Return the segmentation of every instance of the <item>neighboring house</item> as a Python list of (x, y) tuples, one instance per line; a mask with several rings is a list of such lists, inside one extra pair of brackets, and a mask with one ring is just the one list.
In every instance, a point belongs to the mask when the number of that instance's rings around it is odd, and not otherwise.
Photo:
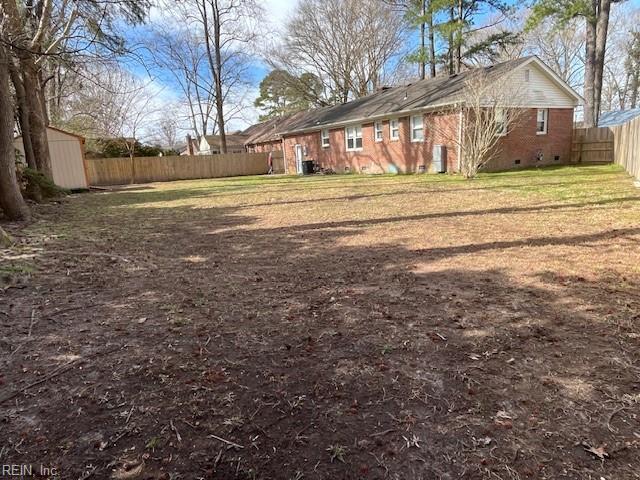
[[(434, 154), (446, 160), (442, 162), (448, 171), (459, 171), (457, 142), (452, 139), (461, 139), (461, 118), (456, 108), (467, 84), (471, 70), (454, 75), (422, 80), (410, 85), (382, 89), (375, 93), (344, 104), (322, 108), (289, 116), (274, 125), (264, 121), (261, 129), (257, 127), (246, 146), (248, 150), (275, 149), (275, 144), (280, 143), (284, 153), (287, 173), (301, 173), (303, 160), (312, 160), (325, 168), (331, 168), (337, 172), (400, 173), (434, 171)], [(532, 56), (506, 62), (485, 68), (488, 78), (499, 78), (509, 73), (523, 92), (518, 104), (526, 110), (515, 125), (510, 125), (506, 134), (500, 137), (498, 152), (487, 166), (488, 171), (547, 164), (570, 162), (574, 109), (583, 99), (537, 57)]]
[(640, 116), (640, 108), (635, 108), (633, 109), (612, 111), (601, 113), (598, 122), (598, 127), (611, 127), (621, 125), (630, 121), (635, 118)]
[[(221, 144), (219, 135), (203, 135), (200, 139), (197, 154), (200, 155), (208, 155), (221, 153)], [(231, 133), (226, 135), (227, 153), (241, 153), (246, 151), (245, 146), (247, 138), (243, 133), (238, 132), (236, 133)]]
[(302, 112), (271, 119), (249, 127), (241, 133), (247, 136), (246, 145), (248, 152), (257, 152), (282, 151), (283, 146), (282, 137), (279, 132), (286, 129), (288, 125), (293, 123), (296, 119), (308, 112)]
[[(85, 139), (81, 136), (50, 126), (47, 126), (47, 137), (51, 160), (51, 164), (54, 183), (61, 187), (69, 189), (84, 189), (88, 188), (88, 183), (86, 169), (84, 150)], [(14, 147), (21, 152), (24, 159), (24, 147), (22, 141), (22, 136), (17, 136), (14, 141)]]

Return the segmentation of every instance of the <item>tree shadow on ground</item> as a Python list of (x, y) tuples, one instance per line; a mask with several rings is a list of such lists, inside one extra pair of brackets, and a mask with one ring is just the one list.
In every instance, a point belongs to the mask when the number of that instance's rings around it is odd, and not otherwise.
[[(71, 354), (87, 358), (74, 369), (36, 387), (7, 406), (4, 429), (12, 463), (27, 461), (52, 462), (70, 479), (82, 475), (88, 462), (96, 467), (95, 477), (106, 478), (125, 460), (145, 460), (144, 477), (308, 479), (404, 478), (421, 479), (542, 478), (629, 478), (629, 466), (638, 467), (637, 446), (628, 447), (639, 425), (621, 396), (638, 386), (638, 340), (624, 334), (638, 331), (635, 325), (613, 327), (598, 316), (611, 309), (611, 296), (598, 285), (611, 279), (595, 279), (589, 287), (580, 279), (551, 276), (525, 278), (471, 261), (468, 269), (437, 266), (434, 261), (484, 250), (507, 255), (506, 248), (616, 244), (637, 240), (639, 228), (414, 250), (372, 238), (367, 246), (345, 244), (345, 240), (384, 220), (339, 222), (275, 228), (256, 228), (257, 218), (243, 214), (241, 208), (193, 208), (120, 209), (119, 230), (110, 237), (108, 255), (91, 257), (93, 245), (80, 237), (58, 240), (40, 255), (40, 273), (29, 288), (8, 290), (8, 309), (0, 320), (8, 328), (4, 384), (13, 389), (37, 379)], [(580, 445), (584, 441), (616, 452), (603, 464)], [(637, 295), (623, 294), (631, 309), (640, 307)], [(86, 257), (80, 263), (58, 252), (64, 249)], [(610, 359), (619, 357), (628, 363), (625, 370)], [(638, 288), (636, 273), (625, 281)]]

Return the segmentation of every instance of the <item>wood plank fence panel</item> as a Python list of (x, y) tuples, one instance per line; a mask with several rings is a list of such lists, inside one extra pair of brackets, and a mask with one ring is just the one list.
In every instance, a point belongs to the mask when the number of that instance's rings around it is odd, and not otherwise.
[[(87, 171), (90, 185), (100, 186), (196, 179), (266, 174), (268, 172), (267, 153), (235, 153), (229, 154), (180, 156), (120, 158), (100, 159), (87, 159)], [(273, 152), (274, 167), (278, 161), (284, 166), (282, 152)]]
[(282, 153), (283, 152), (273, 152), (273, 157), (272, 157), (274, 173), (279, 174), (284, 174), (285, 172), (285, 168), (284, 157)]
[(621, 125), (609, 127), (578, 128), (574, 130), (572, 149), (572, 162), (591, 163), (614, 162), (623, 166), (628, 173), (640, 180), (640, 116)]
[(614, 139), (614, 159), (615, 163), (622, 165), (628, 173), (640, 180), (640, 118), (636, 118), (622, 125), (613, 127), (612, 128)]
[(614, 140), (613, 133), (608, 127), (593, 127), (591, 128), (580, 128), (574, 129), (572, 148), (572, 162), (577, 163), (609, 163), (613, 162), (613, 144)]

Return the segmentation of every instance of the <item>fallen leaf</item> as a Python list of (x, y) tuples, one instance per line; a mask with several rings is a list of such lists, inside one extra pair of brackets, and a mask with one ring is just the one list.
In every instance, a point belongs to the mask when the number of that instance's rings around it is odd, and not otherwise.
[(119, 468), (118, 468), (112, 473), (111, 478), (114, 480), (130, 480), (138, 478), (141, 475), (144, 468), (144, 462), (140, 461), (132, 461), (130, 462), (126, 462)]
[(597, 448), (586, 444), (583, 444), (583, 445), (585, 449), (588, 453), (591, 453), (596, 456), (602, 460), (604, 460), (609, 457), (609, 455), (605, 450), (606, 443)]

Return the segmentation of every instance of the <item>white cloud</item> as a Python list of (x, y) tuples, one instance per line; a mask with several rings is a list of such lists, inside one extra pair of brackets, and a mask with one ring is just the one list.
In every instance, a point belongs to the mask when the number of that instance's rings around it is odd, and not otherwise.
[(281, 30), (287, 20), (297, 5), (298, 0), (263, 0), (262, 4), (266, 14), (265, 20), (270, 24), (274, 31), (277, 30)]

